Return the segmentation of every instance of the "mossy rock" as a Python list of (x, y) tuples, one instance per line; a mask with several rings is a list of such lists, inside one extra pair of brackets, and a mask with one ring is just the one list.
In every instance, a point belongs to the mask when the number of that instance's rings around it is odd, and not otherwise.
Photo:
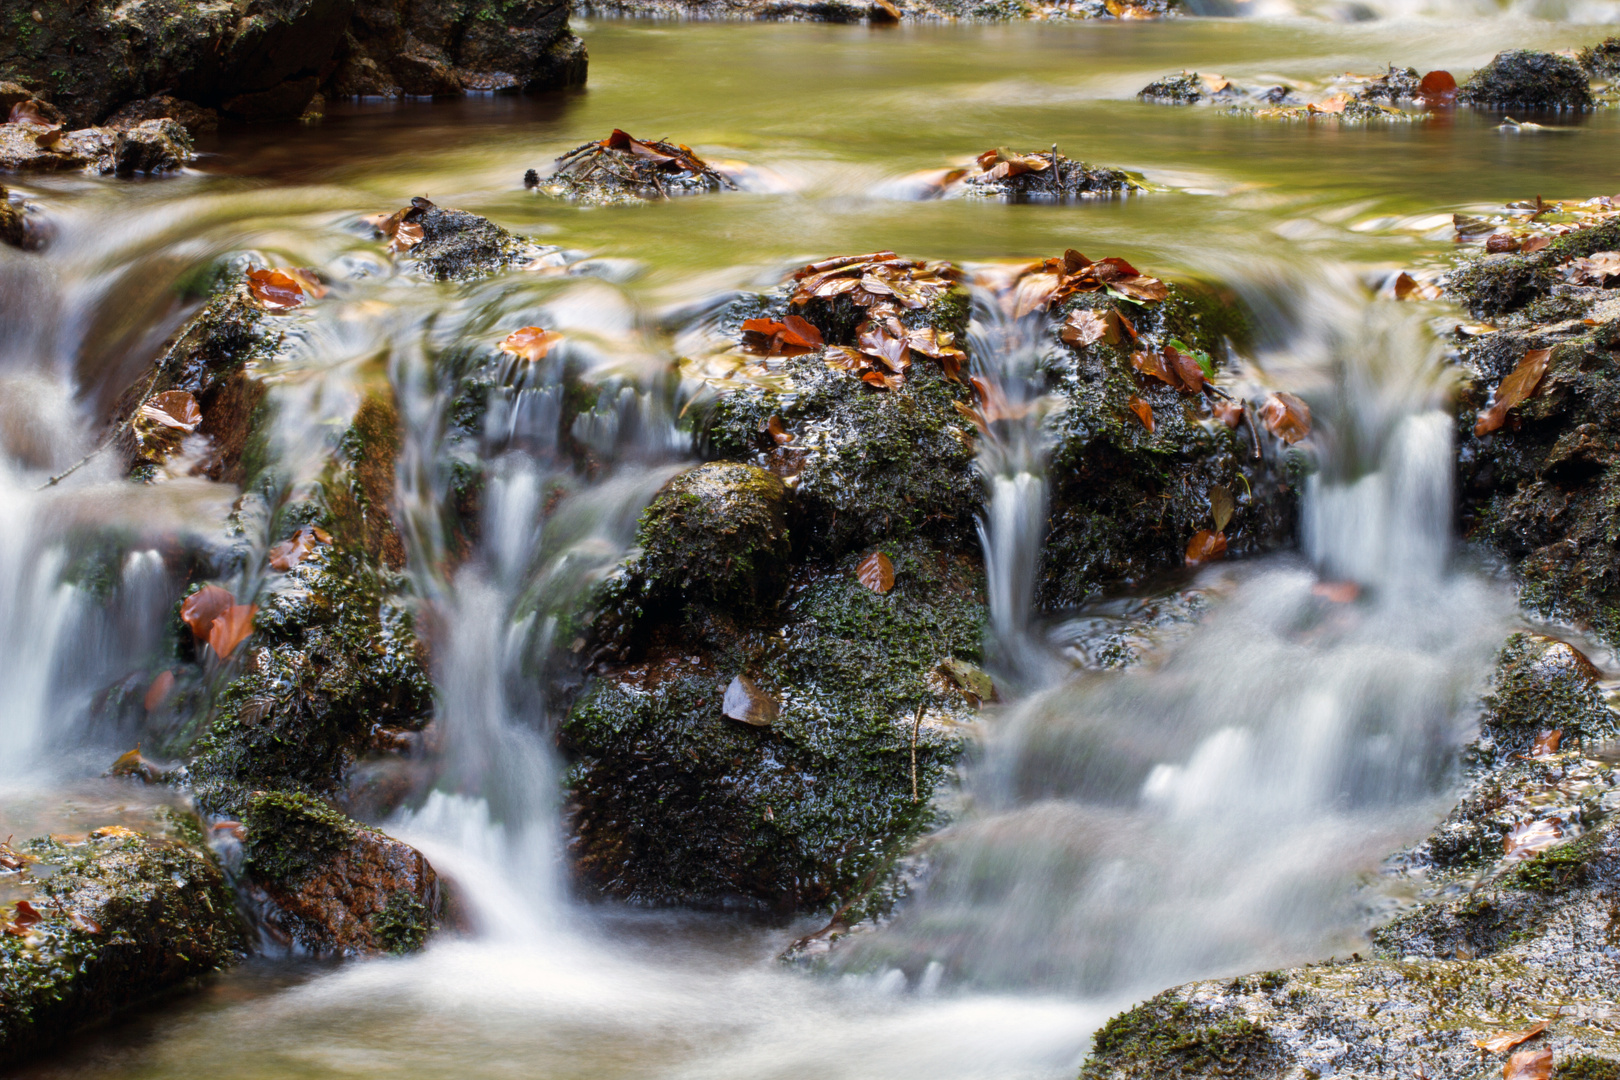
[(1528, 752), (1531, 742), (1541, 733), (1555, 729), (1562, 731), (1562, 750), (1614, 738), (1620, 731), (1620, 717), (1607, 705), (1599, 682), (1602, 676), (1585, 656), (1568, 644), (1551, 638), (1521, 632), (1512, 635), (1502, 650), (1493, 679), (1492, 693), (1485, 698), (1486, 711), (1482, 721), (1482, 730), (1494, 740), (1498, 754)]
[[(914, 541), (879, 545), (894, 565), (895, 584), (888, 594), (871, 591), (855, 577), (863, 552), (799, 571), (780, 615), (742, 624), (729, 613), (697, 605), (653, 635), (635, 661), (598, 672), (562, 725), (560, 739), (572, 762), (568, 783), (573, 855), (583, 881), (607, 893), (640, 903), (829, 910), (856, 893), (934, 819), (930, 798), (963, 746), (959, 725), (972, 718), (966, 699), (931, 672), (945, 658), (977, 659), (984, 615), (982, 581), (976, 562)], [(728, 684), (743, 674), (773, 699), (779, 713), (766, 727), (740, 723), (721, 712)]]
[(642, 552), (632, 572), (641, 578), (647, 603), (709, 603), (745, 613), (772, 610), (786, 587), (791, 547), (787, 523), (788, 491), (780, 478), (753, 465), (716, 462), (695, 466), (671, 480), (642, 514), (636, 540)]
[(405, 265), (427, 278), (442, 281), (465, 281), (487, 276), (538, 258), (544, 249), (484, 218), (461, 210), (433, 207), (412, 219), (423, 229), (424, 239), (408, 251)]
[(1564, 56), (1529, 50), (1510, 50), (1498, 54), (1490, 63), (1474, 72), (1459, 89), (1458, 100), (1473, 105), (1504, 109), (1588, 109), (1593, 105), (1588, 76), (1576, 62)]
[[(1236, 510), (1226, 530), (1227, 550), (1233, 556), (1257, 553), (1287, 542), (1293, 535), (1297, 501), (1288, 459), (1256, 458), (1249, 424), (1233, 430), (1213, 416), (1207, 398), (1187, 395), (1137, 372), (1130, 363), (1131, 341), (1124, 337), (1117, 346), (1102, 340), (1084, 348), (1060, 345), (1049, 354), (1046, 370), (1049, 389), (1066, 400), (1066, 406), (1047, 420), (1053, 443), (1049, 466), (1050, 529), (1044, 549), (1037, 597), (1044, 608), (1080, 605), (1104, 589), (1137, 583), (1156, 573), (1183, 565), (1187, 543), (1198, 530), (1214, 529), (1209, 493), (1219, 485), (1232, 495)], [(1130, 310), (1139, 332), (1162, 342), (1174, 338), (1209, 353), (1218, 369), (1228, 341), (1244, 341), (1247, 321), (1233, 300), (1198, 286), (1176, 285), (1167, 301)], [(1100, 294), (1082, 294), (1063, 305), (1062, 316), (1081, 308), (1105, 309), (1115, 302)], [(1151, 432), (1129, 407), (1132, 397), (1146, 401), (1156, 422)]]
[(1587, 1054), (1578, 1054), (1564, 1059), (1556, 1064), (1553, 1073), (1553, 1080), (1620, 1080), (1620, 1060)]
[(1566, 235), (1553, 238), (1547, 248), (1529, 254), (1509, 253), (1484, 254), (1465, 262), (1446, 276), (1442, 282), (1445, 294), (1461, 302), (1476, 317), (1493, 317), (1515, 313), (1534, 301), (1547, 298), (1564, 284), (1559, 268), (1573, 259), (1620, 248), (1620, 220), (1607, 220), (1590, 228), (1573, 230)]
[(194, 817), (177, 810), (189, 822), (162, 835), (147, 835), (119, 826), (98, 830), (81, 843), (39, 839), (18, 846), (29, 864), (7, 880), (12, 896), (23, 891), (41, 918), (24, 937), (0, 934), (0, 1053), (9, 1063), (62, 1038), (81, 1026), (102, 1022), (126, 1008), (236, 962), (247, 951), (248, 935), (220, 866), (203, 841)]
[(1609, 37), (1603, 41), (1583, 49), (1576, 55), (1576, 61), (1588, 74), (1598, 78), (1613, 78), (1620, 75), (1620, 37)]
[(1079, 1073), (1081, 1080), (1145, 1080), (1164, 1077), (1230, 1075), (1257, 1077), (1273, 1073), (1277, 1049), (1265, 1028), (1246, 1017), (1216, 1016), (1165, 993), (1109, 1020), (1094, 1036), (1091, 1055)]

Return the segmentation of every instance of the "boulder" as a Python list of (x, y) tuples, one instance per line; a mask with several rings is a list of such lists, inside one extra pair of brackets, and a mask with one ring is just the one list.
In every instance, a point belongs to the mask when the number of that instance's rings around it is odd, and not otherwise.
[(226, 878), (191, 814), (172, 810), (172, 827), (142, 833), (119, 824), (97, 829), (84, 838), (48, 837), (0, 848), (0, 879), (6, 886), (5, 931), (0, 933), (0, 1053), (9, 1063), (60, 1039), (82, 1026), (100, 1023), (122, 1010), (238, 961), (247, 948), (247, 934)]
[(119, 109), (107, 119), (106, 126), (122, 130), (150, 120), (170, 119), (179, 123), (191, 137), (216, 130), (220, 121), (217, 110), (200, 106), (165, 94), (157, 95), (130, 102)]
[(50, 172), (74, 169), (98, 169), (101, 162), (110, 160), (117, 133), (111, 129), (96, 127), (56, 133), (43, 126), (26, 123), (0, 124), (0, 171), (23, 172)]
[(1593, 107), (1588, 75), (1574, 60), (1553, 54), (1526, 50), (1510, 50), (1499, 54), (1486, 66), (1478, 70), (1459, 88), (1458, 100), (1463, 103), (1499, 109), (1568, 109), (1583, 110)]
[(1609, 37), (1603, 41), (1583, 49), (1577, 54), (1576, 61), (1588, 74), (1595, 78), (1611, 79), (1620, 76), (1620, 37)]
[(534, 261), (548, 250), (504, 229), (485, 218), (460, 210), (438, 207), (421, 200), (427, 207), (409, 219), (422, 227), (423, 240), (406, 253), (405, 264), (417, 273), (434, 280), (470, 280)]
[(961, 179), (961, 191), (970, 196), (999, 198), (1012, 202), (1025, 202), (1033, 198), (1067, 200), (1091, 197), (1120, 196), (1149, 190), (1140, 175), (1123, 170), (1076, 161), (1060, 153), (1054, 155), (1048, 151), (1038, 155), (1030, 155), (1049, 162), (1046, 168), (997, 178), (993, 171), (969, 174)]
[(177, 170), (193, 157), (190, 138), (184, 126), (173, 118), (158, 118), (139, 122), (119, 131), (115, 137), (109, 156), (100, 165), (103, 171), (110, 171), (119, 176), (128, 177), (138, 173), (151, 174)]

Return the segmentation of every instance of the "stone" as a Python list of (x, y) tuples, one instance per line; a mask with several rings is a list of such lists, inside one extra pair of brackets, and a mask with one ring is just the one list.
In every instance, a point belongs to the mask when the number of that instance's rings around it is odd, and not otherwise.
[(137, 173), (151, 174), (178, 170), (193, 157), (190, 139), (184, 126), (175, 119), (162, 118), (140, 121), (116, 133), (109, 157), (100, 164), (101, 169), (123, 177), (133, 176)]
[(190, 137), (217, 130), (219, 121), (218, 111), (164, 94), (127, 103), (108, 118), (105, 125), (117, 129), (125, 129), (149, 120), (170, 119), (178, 121)]
[(27, 232), (24, 208), (18, 203), (14, 203), (6, 189), (0, 185), (0, 242), (21, 248), (27, 246)]
[(1610, 37), (1601, 42), (1581, 50), (1576, 58), (1577, 63), (1590, 75), (1596, 78), (1613, 78), (1620, 75), (1620, 37)]
[(1555, 54), (1525, 50), (1510, 50), (1498, 54), (1489, 64), (1473, 73), (1459, 89), (1458, 102), (1500, 109), (1566, 109), (1585, 110), (1594, 106), (1587, 74), (1575, 61)]
[(485, 218), (459, 210), (428, 205), (428, 209), (410, 219), (421, 225), (425, 238), (406, 253), (405, 266), (433, 280), (469, 280), (530, 262), (544, 253), (541, 247), (504, 229)]

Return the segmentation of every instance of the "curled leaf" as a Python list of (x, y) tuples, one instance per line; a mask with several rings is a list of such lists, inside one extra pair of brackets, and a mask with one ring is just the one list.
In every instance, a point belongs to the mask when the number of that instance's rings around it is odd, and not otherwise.
[(1495, 392), (1491, 406), (1479, 414), (1474, 430), (1475, 437), (1481, 437), (1497, 430), (1504, 424), (1508, 411), (1533, 395), (1545, 372), (1552, 349), (1530, 349), (1513, 371), (1501, 381)]
[(1223, 533), (1200, 530), (1193, 535), (1187, 546), (1185, 558), (1187, 566), (1196, 566), (1219, 558), (1226, 552), (1227, 542)]
[(1214, 485), (1209, 490), (1209, 495), (1212, 517), (1218, 533), (1223, 533), (1235, 512), (1236, 506), (1235, 500), (1229, 489), (1221, 485)]
[(1109, 344), (1118, 344), (1120, 340), (1119, 317), (1111, 310), (1105, 313), (1092, 309), (1077, 309), (1069, 315), (1061, 332), (1061, 339), (1072, 346), (1085, 347), (1104, 340)]
[(228, 658), (239, 643), (252, 633), (252, 621), (257, 609), (256, 605), (233, 605), (217, 616), (210, 628), (208, 639), (209, 646), (220, 658)]
[(203, 587), (186, 598), (181, 605), (181, 617), (198, 641), (206, 641), (215, 620), (235, 603), (231, 593), (219, 586), (210, 584)]
[(314, 553), (318, 545), (330, 544), (331, 536), (319, 527), (306, 525), (297, 530), (293, 536), (274, 545), (269, 549), (268, 560), (271, 567), (279, 571), (287, 571), (298, 565)]
[(202, 420), (202, 413), (194, 396), (187, 391), (167, 391), (151, 396), (139, 409), (138, 415), (162, 426), (189, 433), (195, 430)]
[(1553, 1062), (1553, 1053), (1551, 1049), (1535, 1049), (1516, 1052), (1503, 1066), (1503, 1080), (1550, 1080)]
[(1155, 428), (1154, 416), (1150, 405), (1140, 397), (1132, 395), (1128, 401), (1128, 406), (1150, 433), (1154, 432)]
[(727, 687), (722, 704), (722, 712), (726, 717), (757, 727), (768, 727), (776, 719), (779, 710), (776, 702), (745, 674), (738, 674)]
[(14, 923), (19, 926), (29, 926), (40, 922), (43, 918), (42, 914), (26, 899), (16, 901)]
[(534, 362), (543, 359), (554, 345), (564, 339), (562, 334), (536, 326), (526, 326), (511, 333), (501, 342), (499, 347), (502, 352)]
[(1440, 287), (1427, 283), (1421, 283), (1404, 271), (1397, 276), (1393, 290), (1396, 299), (1403, 301), (1411, 299), (1422, 300), (1438, 299), (1441, 295)]
[(894, 587), (894, 570), (891, 559), (882, 552), (874, 552), (865, 558), (857, 565), (856, 574), (860, 583), (872, 591), (882, 594), (889, 592)]
[(1298, 442), (1311, 433), (1311, 415), (1308, 405), (1297, 396), (1286, 392), (1278, 392), (1269, 396), (1261, 410), (1261, 420), (1271, 433), (1291, 445)]
[(400, 222), (393, 233), (389, 247), (393, 251), (402, 251), (411, 249), (424, 241), (425, 235), (423, 227), (420, 223), (413, 221)]
[(1236, 429), (1242, 422), (1245, 410), (1241, 402), (1226, 400), (1217, 400), (1213, 406), (1214, 416), (1231, 429)]
[(773, 414), (769, 419), (767, 425), (767, 430), (775, 443), (782, 445), (792, 442), (795, 438), (794, 434), (786, 431), (779, 416)]

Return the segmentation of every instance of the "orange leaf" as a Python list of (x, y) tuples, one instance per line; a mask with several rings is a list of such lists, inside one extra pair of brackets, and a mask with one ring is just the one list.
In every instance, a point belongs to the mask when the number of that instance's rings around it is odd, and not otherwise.
[(1397, 276), (1394, 286), (1394, 295), (1397, 300), (1406, 300), (1414, 298), (1421, 300), (1431, 300), (1440, 298), (1441, 290), (1433, 284), (1420, 283), (1408, 273), (1403, 272)]
[(857, 564), (856, 575), (860, 583), (875, 592), (885, 594), (894, 587), (894, 569), (891, 561), (887, 555), (881, 552), (874, 552)]
[(1338, 114), (1343, 112), (1350, 99), (1347, 94), (1341, 93), (1332, 96), (1322, 102), (1308, 105), (1309, 113), (1328, 114)]
[(297, 279), (284, 271), (276, 269), (250, 269), (247, 274), (250, 293), (269, 311), (288, 310), (302, 305), (305, 299), (304, 290)]
[(155, 710), (162, 705), (172, 691), (175, 683), (175, 676), (172, 670), (166, 669), (158, 674), (150, 684), (143, 699), (143, 705), (146, 711), (150, 712)]
[(1261, 410), (1261, 418), (1267, 429), (1286, 443), (1292, 445), (1309, 435), (1311, 430), (1311, 415), (1308, 405), (1295, 395), (1283, 391), (1270, 395)]
[(563, 339), (563, 335), (534, 326), (527, 326), (514, 331), (503, 340), (499, 347), (501, 351), (534, 362), (544, 358), (552, 346)]
[(1226, 552), (1227, 542), (1223, 533), (1200, 530), (1194, 534), (1187, 546), (1185, 559), (1188, 566), (1195, 566), (1221, 557)]
[(1552, 1071), (1553, 1053), (1551, 1049), (1524, 1050), (1513, 1055), (1503, 1066), (1503, 1080), (1549, 1080)]
[(83, 932), (93, 935), (98, 935), (103, 932), (103, 928), (96, 920), (77, 912), (70, 912), (68, 916), (74, 926)]
[(1021, 318), (1037, 310), (1044, 309), (1052, 300), (1059, 287), (1060, 282), (1058, 274), (1039, 273), (1026, 275), (1018, 281), (1011, 296), (1011, 313), (1014, 318)]
[(1553, 729), (1541, 733), (1532, 743), (1531, 757), (1543, 757), (1556, 753), (1560, 744), (1562, 735), (1561, 729)]
[(1531, 236), (1524, 241), (1520, 248), (1520, 252), (1524, 254), (1530, 254), (1544, 249), (1550, 246), (1551, 240), (1545, 236)]
[(1183, 388), (1181, 382), (1173, 368), (1167, 366), (1164, 356), (1157, 352), (1139, 351), (1132, 353), (1130, 359), (1132, 364), (1138, 371), (1157, 379), (1177, 389)]
[(1492, 405), (1480, 414), (1474, 429), (1475, 437), (1481, 437), (1502, 427), (1509, 410), (1533, 395), (1545, 372), (1552, 349), (1530, 349), (1513, 372), (1504, 378), (1496, 389)]
[(1092, 309), (1077, 309), (1070, 314), (1063, 327), (1061, 337), (1064, 342), (1080, 347), (1085, 347), (1104, 340), (1109, 344), (1118, 344), (1120, 340), (1120, 317), (1111, 310), (1105, 313)]
[(1150, 405), (1143, 399), (1134, 395), (1129, 398), (1128, 406), (1150, 433), (1154, 432), (1155, 428), (1154, 416)]
[(234, 596), (220, 586), (210, 584), (203, 587), (186, 598), (181, 605), (180, 616), (200, 642), (207, 639), (215, 619), (234, 604)]
[(400, 222), (392, 235), (390, 250), (401, 251), (410, 249), (421, 243), (426, 237), (421, 223), (413, 222)]
[(1214, 415), (1231, 429), (1236, 429), (1242, 421), (1244, 414), (1244, 406), (1239, 402), (1217, 400), (1213, 407)]
[(1538, 1035), (1548, 1027), (1548, 1022), (1542, 1021), (1524, 1030), (1501, 1033), (1490, 1038), (1473, 1040), (1473, 1045), (1492, 1053), (1498, 1053), (1512, 1048)]
[(779, 416), (773, 415), (768, 420), (767, 429), (773, 440), (779, 445), (784, 445), (793, 441), (795, 434), (786, 431)]
[(1144, 301), (1163, 301), (1169, 296), (1169, 289), (1162, 281), (1148, 276), (1137, 276), (1120, 278), (1109, 282), (1108, 287), (1127, 296)]
[(318, 527), (306, 525), (297, 530), (293, 536), (272, 546), (268, 553), (269, 563), (272, 568), (281, 571), (287, 571), (298, 565), (315, 552), (317, 544), (330, 544), (330, 535)]
[(756, 727), (768, 727), (778, 715), (779, 708), (775, 700), (745, 674), (738, 674), (727, 687), (722, 702), (722, 711), (725, 716)]
[(257, 609), (256, 605), (237, 605), (233, 604), (215, 619), (209, 631), (208, 642), (215, 653), (222, 658), (228, 658), (238, 644), (252, 633), (252, 621)]
[(1204, 375), (1196, 359), (1190, 355), (1167, 345), (1163, 350), (1163, 356), (1167, 366), (1173, 367), (1184, 391), (1195, 394), (1202, 392), (1204, 384)]
[(1458, 85), (1449, 71), (1437, 70), (1426, 73), (1420, 82), (1419, 99), (1430, 104), (1449, 104), (1455, 100), (1458, 90)]
[(799, 342), (807, 346), (816, 347), (821, 347), (824, 343), (822, 335), (818, 328), (802, 317), (794, 314), (789, 314), (782, 319), (786, 330), (795, 336)]
[(203, 418), (194, 395), (184, 391), (167, 391), (152, 396), (140, 408), (139, 415), (158, 424), (186, 432), (193, 432)]

